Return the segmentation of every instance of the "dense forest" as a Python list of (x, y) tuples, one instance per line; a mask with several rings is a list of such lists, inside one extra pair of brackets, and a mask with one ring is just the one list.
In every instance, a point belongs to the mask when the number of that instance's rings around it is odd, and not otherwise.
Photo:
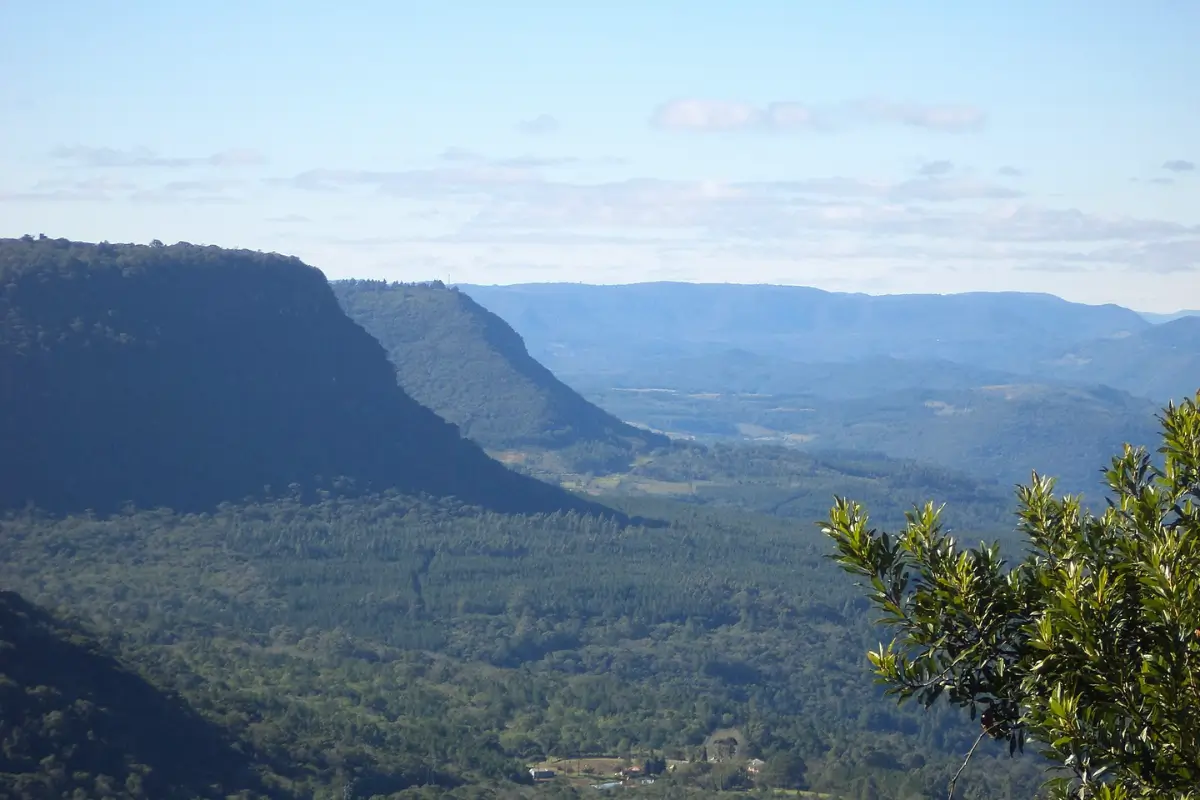
[(0, 507), (36, 506), (61, 510), (116, 510), (126, 502), (192, 511), (295, 484), (311, 489), (337, 481), (342, 491), (391, 488), (448, 495), (501, 510), (532, 511), (585, 507), (576, 497), (505, 470), (450, 425), (401, 391), (381, 345), (343, 314), (322, 273), (290, 257), (185, 244), (166, 246), (92, 244), (29, 237), (0, 241), (0, 451)]
[[(427, 784), (460, 794), (473, 786), (522, 787), (526, 765), (554, 757), (607, 756), (632, 762), (664, 756), (680, 766), (645, 792), (695, 791), (753, 785), (743, 766), (748, 757), (789, 764), (789, 785), (851, 798), (918, 798), (939, 792), (973, 740), (972, 728), (947, 710), (923, 714), (894, 708), (870, 691), (861, 653), (876, 637), (857, 592), (842, 579), (814, 525), (656, 499), (624, 501), (630, 514), (656, 517), (667, 524), (640, 528), (573, 512), (521, 517), (393, 494), (308, 502), (296, 495), (194, 515), (132, 510), (113, 517), (16, 514), (0, 522), (0, 582), (84, 625), (161, 691), (180, 694), (203, 719), (231, 738), (244, 766), (274, 796), (367, 797)], [(965, 797), (1030, 797), (1044, 773), (1034, 758), (1010, 760), (1005, 749), (983, 752), (964, 778)], [(740, 743), (734, 760), (704, 759), (711, 735), (727, 730)], [(51, 765), (26, 759), (15, 766), (24, 781), (53, 781)], [(129, 776), (107, 763), (81, 767), (79, 781)], [(218, 779), (222, 791), (253, 790), (242, 772)], [(28, 694), (39, 679), (27, 670), (17, 681)], [(42, 725), (31, 713), (17, 727)]]
[(260, 785), (252, 762), (219, 725), (198, 715), (183, 702), (151, 685), (144, 678), (121, 665), (78, 626), (65, 623), (14, 592), (0, 591), (0, 760), (0, 797), (60, 797), (65, 796), (159, 798), (224, 797), (211, 786), (254, 789)]
[(460, 428), (464, 435), (493, 450), (543, 448), (564, 451), (573, 465), (587, 464), (599, 468), (624, 466), (639, 451), (667, 445), (667, 437), (633, 427), (585, 400), (529, 355), (520, 336), (505, 322), (463, 293), (440, 284), (390, 284), (380, 281), (339, 281), (331, 284), (345, 312), (383, 345), (396, 368), (399, 384), (408, 394)]

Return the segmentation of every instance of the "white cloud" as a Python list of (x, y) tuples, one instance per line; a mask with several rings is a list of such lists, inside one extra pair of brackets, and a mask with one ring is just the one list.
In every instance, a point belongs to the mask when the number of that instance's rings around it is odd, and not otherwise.
[(986, 114), (979, 108), (968, 105), (931, 105), (915, 103), (897, 103), (880, 100), (870, 100), (859, 104), (857, 110), (868, 119), (877, 121), (892, 122), (914, 127), (951, 132), (975, 131), (983, 127), (986, 121)]
[(653, 126), (666, 130), (725, 131), (752, 129), (763, 125), (766, 116), (762, 111), (747, 103), (730, 101), (695, 99), (680, 99), (667, 102), (656, 108), (651, 118)]
[(943, 159), (926, 162), (919, 168), (918, 174), (928, 177), (934, 177), (947, 175), (954, 171), (954, 165), (952, 161)]

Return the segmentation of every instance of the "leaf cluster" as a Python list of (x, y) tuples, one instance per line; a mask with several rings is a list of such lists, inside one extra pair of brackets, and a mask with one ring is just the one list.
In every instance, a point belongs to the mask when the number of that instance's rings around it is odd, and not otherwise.
[(1126, 445), (1104, 475), (1112, 496), (1102, 514), (1089, 511), (1078, 496), (1054, 497), (1054, 480), (1036, 474), (1017, 491), (1019, 528), (1029, 546), (1024, 559), (1010, 567), (995, 544), (965, 549), (942, 528), (939, 509), (930, 504), (909, 513), (904, 529), (894, 535), (872, 529), (863, 506), (840, 498), (822, 530), (834, 541), (838, 564), (865, 579), (870, 598), (896, 636), (868, 655), (879, 679), (900, 702), (912, 698), (928, 707), (941, 696), (981, 717), (982, 735), (1008, 739), (1011, 752), (1033, 739), (1043, 754), (1070, 773), (1051, 781), (1050, 789), (1063, 797), (1191, 797), (1200, 776), (1200, 519), (1200, 396), (1169, 405), (1160, 419), (1162, 467), (1155, 466), (1148, 451)]

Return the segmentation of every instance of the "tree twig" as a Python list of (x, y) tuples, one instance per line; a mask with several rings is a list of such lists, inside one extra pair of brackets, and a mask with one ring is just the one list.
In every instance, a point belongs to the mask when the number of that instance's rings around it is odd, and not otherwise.
[(954, 800), (954, 795), (957, 781), (969, 762), (984, 737), (989, 734), (994, 726), (989, 726), (981, 731), (962, 763), (951, 779), (948, 785), (948, 796), (947, 800)]

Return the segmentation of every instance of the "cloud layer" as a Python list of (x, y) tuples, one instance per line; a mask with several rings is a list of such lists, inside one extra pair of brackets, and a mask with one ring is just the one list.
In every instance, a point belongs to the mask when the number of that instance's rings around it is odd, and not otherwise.
[(783, 132), (814, 131), (831, 131), (869, 124), (892, 124), (937, 131), (961, 133), (980, 130), (986, 122), (986, 113), (971, 105), (933, 105), (914, 103), (899, 103), (875, 99), (855, 102), (833, 107), (818, 107), (795, 101), (778, 101), (759, 106), (743, 101), (696, 98), (681, 98), (664, 102), (653, 111), (649, 122), (661, 130), (709, 132), (750, 131)]
[(889, 181), (836, 176), (780, 181), (694, 181), (635, 178), (584, 183), (554, 179), (534, 164), (455, 153), (434, 169), (390, 171), (314, 169), (274, 182), (274, 186), (307, 192), (354, 193), (458, 210), (458, 223), (438, 234), (392, 239), (440, 246), (635, 247), (664, 259), (685, 251), (696, 257), (762, 258), (866, 260), (935, 264), (1008, 262), (1039, 270), (1079, 270), (1118, 267), (1160, 272), (1194, 269), (1200, 226), (1157, 220), (1092, 214), (1077, 209), (1041, 207), (1016, 189), (979, 179), (948, 161), (927, 161), (913, 178)]
[(162, 168), (173, 169), (208, 166), (213, 167), (233, 167), (262, 165), (266, 160), (262, 154), (253, 149), (232, 149), (200, 157), (177, 157), (163, 156), (148, 148), (138, 147), (124, 150), (107, 147), (93, 147), (76, 145), (56, 147), (50, 154), (53, 159), (75, 166), (94, 168)]

